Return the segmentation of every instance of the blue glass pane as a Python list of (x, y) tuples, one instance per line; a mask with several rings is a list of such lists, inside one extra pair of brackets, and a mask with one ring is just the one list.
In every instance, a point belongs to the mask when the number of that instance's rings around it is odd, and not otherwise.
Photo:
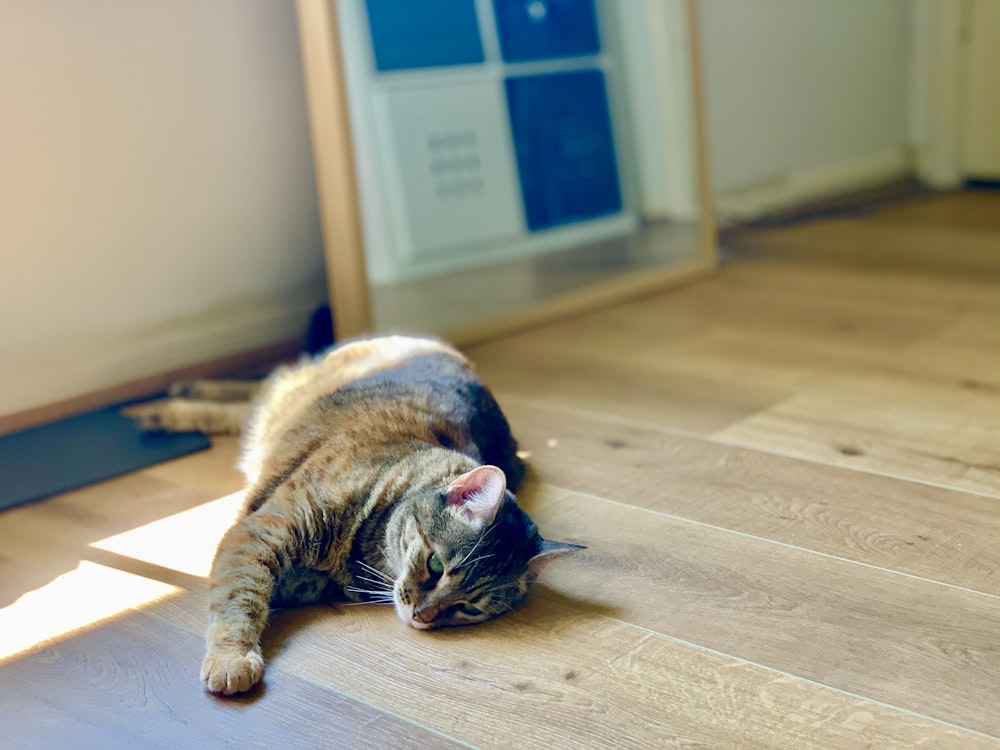
[(508, 62), (596, 54), (600, 51), (600, 44), (594, 0), (494, 0), (495, 9), (503, 59)]
[(532, 231), (556, 225), (619, 212), (622, 204), (610, 117), (603, 73), (597, 69), (573, 72), (506, 79), (505, 84), (527, 223)]
[(377, 69), (380, 71), (482, 63), (484, 58), (474, 0), (366, 0), (367, 10)]

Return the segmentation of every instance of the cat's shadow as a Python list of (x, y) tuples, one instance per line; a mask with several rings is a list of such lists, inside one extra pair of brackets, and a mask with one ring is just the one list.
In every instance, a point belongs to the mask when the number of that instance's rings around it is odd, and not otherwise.
[[(620, 619), (620, 608), (607, 603), (575, 597), (539, 582), (534, 584), (526, 600), (513, 617), (507, 616), (474, 625), (444, 628), (421, 632), (422, 636), (447, 639), (465, 634), (474, 629), (477, 634), (503, 636), (512, 626), (512, 620), (517, 617), (528, 617), (535, 627), (556, 630), (559, 623), (570, 617), (584, 617)], [(290, 647), (297, 635), (308, 630), (312, 625), (350, 615), (356, 605), (335, 603), (331, 605), (322, 604), (274, 611), (261, 643), (266, 663), (270, 663), (283, 651)], [(352, 630), (385, 627), (388, 621), (408, 635), (406, 623), (400, 622), (392, 606), (374, 605), (357, 605), (356, 613), (362, 617), (345, 618), (343, 626)]]
[(268, 678), (266, 670), (264, 677), (247, 692), (230, 695), (223, 695), (212, 693), (208, 694), (216, 703), (223, 707), (238, 706), (240, 705), (249, 706), (264, 698), (268, 691)]
[[(574, 597), (540, 583), (535, 583), (526, 601), (513, 617), (502, 617), (475, 625), (440, 629), (422, 632), (421, 637), (430, 637), (444, 641), (463, 636), (473, 629), (477, 634), (486, 638), (504, 638), (515, 623), (511, 621), (517, 617), (527, 617), (536, 631), (558, 636), (560, 625), (570, 618), (586, 617), (619, 619), (619, 608), (612, 605)], [(310, 630), (311, 625), (343, 617), (352, 605), (339, 604), (331, 605), (318, 605), (273, 611), (261, 643), (265, 662), (270, 666), (261, 681), (247, 693), (215, 700), (251, 706), (267, 694), (269, 676), (275, 680), (275, 663), (282, 652), (291, 647), (297, 636)], [(393, 607), (381, 605), (359, 605), (363, 617), (344, 621), (344, 627), (355, 631), (359, 628), (358, 621), (362, 621), (361, 629), (384, 627), (386, 620), (392, 620), (401, 630), (401, 635), (410, 636), (406, 625), (399, 621)]]
[(556, 604), (557, 608), (548, 607), (549, 610), (559, 609), (551, 612), (551, 616), (556, 617), (568, 610), (575, 614), (616, 619), (622, 619), (624, 613), (621, 607), (616, 605), (584, 598), (576, 597), (542, 583), (534, 583), (530, 598), (539, 600), (537, 610), (545, 609), (548, 602)]

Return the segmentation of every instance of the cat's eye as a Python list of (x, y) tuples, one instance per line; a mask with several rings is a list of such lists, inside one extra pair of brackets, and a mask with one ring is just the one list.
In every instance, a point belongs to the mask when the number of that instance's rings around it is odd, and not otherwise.
[(434, 576), (439, 576), (443, 574), (444, 570), (444, 565), (441, 559), (436, 553), (432, 553), (427, 562), (427, 566), (430, 573)]
[(446, 616), (452, 618), (456, 615), (460, 614), (470, 618), (483, 618), (484, 612), (478, 608), (468, 603), (455, 603), (448, 607), (446, 611)]

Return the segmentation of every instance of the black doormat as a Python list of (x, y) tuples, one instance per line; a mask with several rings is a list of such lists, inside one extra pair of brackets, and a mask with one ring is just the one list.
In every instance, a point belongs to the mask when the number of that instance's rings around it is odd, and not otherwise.
[(170, 434), (144, 434), (137, 430), (133, 422), (118, 413), (118, 406), (77, 416), (0, 438), (0, 510), (51, 496), (143, 468), (161, 462), (208, 448), (210, 439), (201, 433)]

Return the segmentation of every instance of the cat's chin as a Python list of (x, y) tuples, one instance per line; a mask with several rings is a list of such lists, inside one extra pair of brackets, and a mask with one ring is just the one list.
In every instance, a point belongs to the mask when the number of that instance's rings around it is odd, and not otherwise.
[(407, 622), (410, 626), (416, 629), (421, 630), (430, 630), (436, 627), (434, 623), (422, 623), (418, 621), (411, 618)]
[(412, 625), (419, 628), (421, 624), (412, 619), (412, 611), (400, 601), (397, 596), (393, 602), (395, 611), (400, 620), (405, 624)]

